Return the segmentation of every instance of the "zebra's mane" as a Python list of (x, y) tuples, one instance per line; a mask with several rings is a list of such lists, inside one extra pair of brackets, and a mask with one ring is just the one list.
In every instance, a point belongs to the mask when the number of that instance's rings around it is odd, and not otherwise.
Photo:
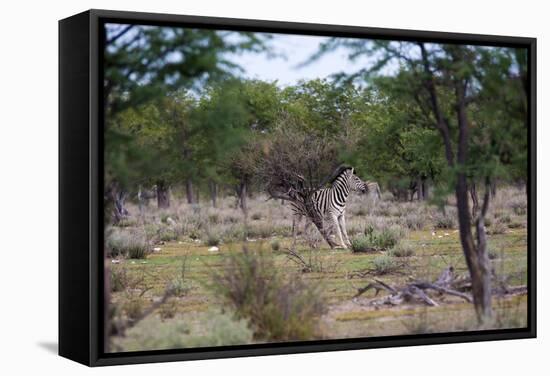
[(332, 185), (338, 177), (348, 170), (350, 170), (353, 168), (350, 166), (349, 166), (344, 165), (340, 166), (335, 170), (331, 176), (328, 181), (328, 183)]

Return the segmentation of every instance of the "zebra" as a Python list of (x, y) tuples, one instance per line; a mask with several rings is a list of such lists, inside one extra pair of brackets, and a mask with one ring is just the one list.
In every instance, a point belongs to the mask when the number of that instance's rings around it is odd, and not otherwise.
[[(314, 210), (323, 218), (328, 218), (336, 230), (337, 238), (340, 242), (341, 247), (345, 249), (352, 246), (347, 233), (345, 219), (345, 214), (346, 204), (350, 191), (358, 191), (362, 193), (368, 192), (369, 186), (356, 175), (355, 176), (353, 167), (349, 167), (342, 170), (334, 179), (331, 187), (319, 189), (313, 193), (312, 199)], [(290, 202), (293, 213), (293, 228), (292, 228), (294, 243), (296, 242), (297, 228), (303, 217), (307, 217), (305, 203), (298, 201)], [(309, 227), (311, 221), (306, 221), (305, 232)], [(379, 192), (379, 189), (374, 192)]]

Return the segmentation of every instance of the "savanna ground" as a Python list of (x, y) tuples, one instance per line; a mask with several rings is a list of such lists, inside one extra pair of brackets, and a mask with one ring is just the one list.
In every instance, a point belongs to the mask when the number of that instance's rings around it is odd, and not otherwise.
[[(217, 209), (207, 203), (189, 205), (173, 191), (171, 209), (159, 210), (153, 201), (140, 213), (137, 205), (129, 204), (130, 216), (117, 226), (106, 229), (106, 247), (111, 256), (107, 261), (111, 295), (111, 336), (110, 351), (127, 351), (243, 344), (264, 342), (361, 337), (503, 328), (525, 327), (527, 323), (527, 295), (493, 295), (493, 320), (480, 327), (472, 304), (453, 296), (429, 293), (439, 305), (432, 307), (415, 300), (394, 306), (372, 303), (387, 293), (382, 290), (376, 297), (373, 289), (355, 298), (357, 291), (375, 279), (395, 287), (416, 280), (434, 281), (446, 267), (452, 266), (457, 277), (468, 274), (458, 235), (455, 207), (451, 197), (443, 210), (424, 201), (398, 202), (387, 192), (376, 202), (367, 196), (352, 195), (347, 210), (347, 226), (354, 250), (330, 249), (320, 238), (314, 227), (299, 235), (296, 247), (292, 247), (292, 213), (288, 204), (261, 196), (250, 198), (246, 227), (242, 211), (235, 207), (235, 197), (220, 198)], [(486, 221), (494, 285), (518, 286), (527, 285), (527, 204), (524, 187), (502, 187), (497, 190)], [(293, 249), (302, 261), (287, 254)]]

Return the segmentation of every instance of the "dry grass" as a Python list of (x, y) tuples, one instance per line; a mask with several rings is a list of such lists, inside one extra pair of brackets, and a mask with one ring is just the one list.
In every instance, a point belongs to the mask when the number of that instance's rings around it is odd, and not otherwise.
[[(147, 259), (131, 259), (126, 251), (118, 252), (119, 263), (111, 265), (112, 277), (112, 305), (119, 318), (126, 319), (137, 315), (161, 297), (167, 286), (176, 286), (181, 293), (167, 301), (149, 318), (138, 324), (126, 340), (114, 338), (114, 349), (164, 348), (213, 343), (244, 343), (301, 338), (334, 338), (402, 334), (414, 332), (468, 330), (478, 328), (470, 305), (453, 301), (436, 308), (406, 307), (382, 309), (372, 312), (350, 302), (352, 297), (369, 276), (361, 277), (360, 271), (380, 270), (381, 278), (397, 285), (411, 278), (433, 280), (447, 265), (453, 265), (458, 274), (467, 274), (455, 221), (446, 217), (454, 214), (451, 197), (443, 215), (441, 210), (424, 202), (402, 202), (390, 200), (386, 191), (382, 200), (376, 203), (363, 196), (351, 196), (346, 216), (350, 238), (360, 238), (371, 228), (377, 234), (394, 231), (394, 235), (379, 243), (386, 245), (373, 252), (355, 253), (345, 250), (329, 250), (312, 225), (308, 234), (299, 235), (296, 249), (302, 257), (313, 259), (312, 264), (324, 266), (302, 273), (282, 251), (291, 247), (292, 216), (289, 206), (261, 196), (249, 199), (250, 216), (246, 227), (242, 212), (236, 208), (234, 198), (229, 197), (218, 200), (218, 208), (212, 208), (209, 203), (189, 205), (177, 197), (172, 198), (173, 206), (167, 210), (158, 210), (151, 204), (141, 217), (136, 205), (129, 204), (130, 220), (113, 230), (120, 238), (146, 245)], [(226, 258), (241, 252), (244, 239), (250, 248), (262, 248), (281, 285), (288, 283), (299, 273), (300, 284), (319, 286), (320, 297), (330, 309), (314, 327), (299, 334), (283, 334), (288, 321), (279, 321), (280, 328), (269, 334), (265, 324), (253, 323), (249, 314), (237, 316), (246, 319), (247, 332), (241, 324), (237, 325), (236, 333), (211, 337), (205, 334), (209, 328), (212, 310), (238, 312), (226, 294), (220, 294), (212, 286), (212, 273), (222, 273), (227, 267)], [(500, 188), (491, 204), (487, 226), (491, 261), (496, 276), (511, 285), (525, 285), (527, 276), (526, 219), (526, 199), (524, 189)], [(511, 303), (495, 300), (495, 327), (517, 327), (525, 324), (526, 301), (519, 297)], [(163, 342), (155, 336), (157, 326), (159, 333), (182, 333)], [(307, 319), (303, 315), (295, 313), (296, 327)], [(207, 251), (214, 244), (220, 249), (216, 252)], [(187, 264), (182, 278), (182, 257)], [(211, 338), (200, 343), (197, 337), (203, 336)], [(316, 242), (318, 248), (312, 250), (309, 245)], [(363, 295), (366, 300), (372, 297), (370, 292)]]

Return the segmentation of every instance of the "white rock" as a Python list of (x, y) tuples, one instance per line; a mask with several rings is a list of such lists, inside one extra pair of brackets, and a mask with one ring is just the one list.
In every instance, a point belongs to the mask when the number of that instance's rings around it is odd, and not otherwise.
[(115, 264), (119, 264), (120, 262), (120, 260), (116, 259), (112, 259), (112, 263)]
[(160, 247), (157, 247), (153, 248), (153, 251), (156, 252), (160, 252), (161, 250), (161, 248)]
[(440, 235), (439, 234), (438, 238), (442, 238), (444, 236)]
[(451, 234), (447, 233), (444, 233), (444, 236), (449, 236)]
[(215, 246), (213, 246), (209, 248), (208, 251), (211, 252), (218, 252), (219, 250), (219, 248)]
[(166, 220), (166, 221), (169, 225), (173, 225), (172, 226), (176, 224), (176, 222), (170, 217), (169, 216)]

